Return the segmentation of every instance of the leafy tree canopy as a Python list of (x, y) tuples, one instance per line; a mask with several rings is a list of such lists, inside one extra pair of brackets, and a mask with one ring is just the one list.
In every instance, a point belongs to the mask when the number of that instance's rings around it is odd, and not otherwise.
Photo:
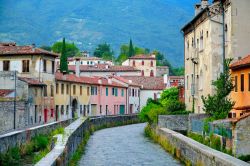
[(52, 51), (52, 47), (50, 46), (44, 46), (46, 45), (40, 47), (40, 48), (48, 51)]
[(204, 105), (204, 111), (209, 114), (212, 118), (216, 120), (218, 119), (222, 119), (226, 118), (229, 112), (233, 107), (235, 103), (228, 98), (228, 96), (232, 90), (233, 90), (234, 86), (232, 82), (231, 77), (229, 66), (232, 60), (233, 59), (226, 59), (224, 65), (224, 72), (220, 74), (220, 75), (216, 81), (213, 81), (212, 85), (215, 87), (215, 93), (214, 95), (210, 95), (210, 94), (206, 97), (202, 96), (202, 100)]
[(114, 53), (111, 49), (110, 45), (106, 43), (102, 43), (104, 44), (99, 44), (95, 50), (94, 52), (94, 56), (105, 59), (106, 60), (112, 60)]
[[(78, 49), (74, 43), (71, 43), (65, 42), (65, 51), (66, 57), (72, 57), (77, 55), (81, 53), (80, 52), (79, 47)], [(62, 53), (62, 48), (63, 42), (57, 42), (53, 44), (52, 47), (52, 51), (58, 53), (62, 54), (60, 53)]]

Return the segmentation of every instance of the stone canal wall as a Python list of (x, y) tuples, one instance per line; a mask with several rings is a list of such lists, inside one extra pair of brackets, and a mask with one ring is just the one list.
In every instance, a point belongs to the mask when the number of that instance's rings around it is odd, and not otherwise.
[(103, 128), (114, 126), (130, 124), (134, 123), (138, 123), (139, 121), (138, 115), (122, 115), (118, 116), (113, 116), (97, 117), (84, 119), (84, 118), (77, 119), (76, 121), (72, 123), (67, 127), (65, 129), (65, 133), (62, 135), (58, 135), (57, 141), (55, 146), (50, 153), (49, 153), (35, 165), (40, 166), (45, 166), (43, 165), (50, 166), (61, 166), (68, 165), (70, 160), (72, 156), (76, 151), (78, 147), (81, 143), (85, 135), (86, 134), (91, 130), (97, 130)]
[(182, 132), (187, 131), (188, 129), (188, 121), (189, 115), (159, 115), (158, 118), (158, 126), (161, 127), (167, 128), (175, 131)]
[(197, 142), (181, 134), (166, 128), (158, 128), (157, 130), (156, 128), (157, 135), (164, 141), (166, 146), (172, 148), (170, 149), (174, 149), (174, 154), (187, 165), (193, 165), (212, 166), (216, 165), (225, 166), (249, 166), (249, 164), (231, 156), (221, 152), (215, 150), (211, 148)]
[(54, 130), (58, 127), (61, 126), (65, 126), (69, 125), (72, 121), (73, 120), (67, 120), (65, 121), (55, 122), (30, 128), (23, 130), (14, 131), (6, 134), (0, 135), (0, 153), (4, 153), (9, 149), (16, 147), (19, 147), (29, 141), (35, 136), (41, 134), (45, 134), (49, 133)]

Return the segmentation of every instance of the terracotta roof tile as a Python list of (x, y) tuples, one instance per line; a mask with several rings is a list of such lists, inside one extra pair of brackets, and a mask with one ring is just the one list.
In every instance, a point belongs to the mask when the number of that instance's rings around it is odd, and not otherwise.
[(14, 45), (0, 44), (0, 56), (7, 55), (38, 55), (43, 54), (52, 56), (57, 57), (60, 55), (55, 53), (54, 53), (38, 48), (34, 48), (31, 46), (18, 46)]
[(27, 83), (30, 85), (42, 86), (46, 86), (46, 84), (42, 82), (37, 79), (24, 77), (19, 77), (18, 79)]
[[(140, 71), (140, 70), (133, 68), (135, 67), (127, 66), (116, 66), (104, 64), (100, 64), (96, 65), (80, 65), (80, 71), (94, 71), (111, 72), (118, 72), (135, 71)], [(70, 65), (68, 66), (69, 70), (74, 71), (75, 71), (76, 66), (74, 65)]]
[(164, 90), (166, 87), (164, 83), (164, 81), (163, 77), (151, 77), (135, 76), (122, 76), (123, 78), (131, 80), (137, 84), (142, 85), (142, 89), (149, 90)]
[(88, 84), (93, 85), (102, 85), (106, 86), (123, 87), (127, 87), (123, 85), (113, 81), (109, 82), (107, 78), (101, 77), (82, 77), (84, 76), (77, 77), (76, 75), (72, 74), (67, 74), (63, 75), (62, 73), (58, 73), (58, 72), (55, 74), (56, 80), (63, 81), (78, 83)]
[(132, 80), (117, 76), (112, 76), (113, 78), (125, 83), (129, 85), (134, 86), (140, 87), (142, 86), (138, 84), (132, 81)]
[(9, 94), (13, 92), (14, 92), (14, 90), (8, 89), (0, 89), (0, 97), (4, 97)]
[(231, 69), (237, 69), (246, 67), (250, 67), (250, 55), (249, 55), (245, 57), (240, 60), (239, 60), (232, 64), (230, 66)]
[(140, 55), (136, 55), (129, 58), (130, 59), (150, 59), (155, 60), (156, 59), (155, 56), (151, 55), (147, 55), (141, 54)]

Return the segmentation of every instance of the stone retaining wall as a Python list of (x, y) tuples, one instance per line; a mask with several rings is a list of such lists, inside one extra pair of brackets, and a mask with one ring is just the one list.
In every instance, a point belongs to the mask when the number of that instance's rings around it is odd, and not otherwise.
[(161, 127), (167, 128), (172, 130), (181, 132), (189, 130), (188, 129), (188, 121), (189, 115), (159, 115), (158, 118), (158, 126)]
[(85, 119), (81, 118), (77, 120), (65, 128), (65, 132), (64, 134), (59, 136), (58, 138), (55, 146), (50, 153), (49, 153), (35, 165), (38, 166), (45, 166), (43, 165), (50, 166), (57, 166), (68, 165), (70, 159), (82, 141), (86, 133), (92, 129), (90, 128), (101, 129), (99, 128), (104, 128), (109, 126), (122, 125), (134, 123), (138, 123), (139, 121), (138, 115), (122, 115), (118, 116), (114, 116), (98, 117)]
[(16, 147), (20, 147), (23, 143), (24, 144), (32, 138), (37, 135), (42, 134), (47, 134), (56, 129), (57, 127), (62, 126), (66, 126), (70, 124), (73, 120), (70, 119), (65, 121), (55, 122), (47, 124), (34, 127), (25, 130), (21, 130), (12, 132), (6, 134), (0, 135), (0, 153), (4, 153), (9, 149)]
[(166, 128), (159, 128), (155, 130), (159, 136), (163, 138), (165, 142), (175, 150), (175, 154), (177, 157), (188, 165), (192, 165), (213, 166), (218, 165), (223, 166), (249, 166), (249, 164), (231, 156), (221, 152), (215, 150), (211, 148), (197, 142), (181, 134)]

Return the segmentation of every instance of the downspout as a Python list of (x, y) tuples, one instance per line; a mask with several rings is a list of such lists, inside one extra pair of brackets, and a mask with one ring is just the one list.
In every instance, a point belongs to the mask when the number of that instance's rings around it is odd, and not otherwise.
[(223, 40), (222, 38), (223, 44), (223, 56), (222, 60), (224, 61), (222, 61), (223, 73), (225, 73), (225, 65), (224, 67), (225, 59), (225, 12), (224, 14), (225, 10), (224, 7), (223, 2), (224, 1), (220, 0), (222, 12), (222, 24), (223, 28), (222, 26), (223, 34)]

